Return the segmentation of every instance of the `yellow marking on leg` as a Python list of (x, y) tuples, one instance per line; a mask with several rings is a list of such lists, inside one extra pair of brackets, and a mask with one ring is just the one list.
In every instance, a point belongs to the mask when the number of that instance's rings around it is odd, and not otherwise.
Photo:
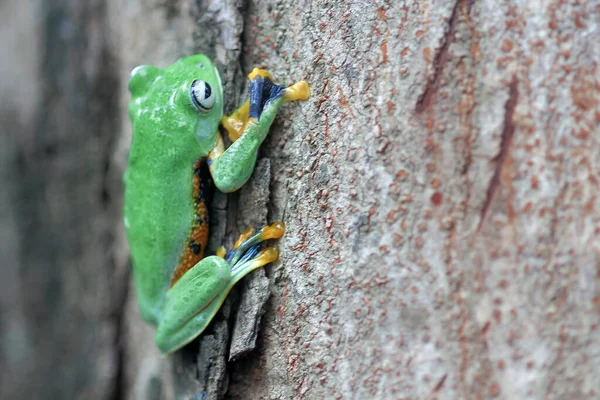
[(229, 138), (231, 142), (235, 142), (242, 134), (245, 130), (248, 123), (249, 117), (249, 100), (246, 100), (240, 107), (229, 116), (224, 116), (221, 121), (222, 126), (227, 130)]
[(267, 70), (256, 68), (256, 66), (248, 76), (249, 79), (252, 80), (259, 76), (265, 78), (269, 78), (272, 82), (273, 80), (272, 76)]
[(248, 227), (240, 236), (236, 242), (232, 250), (236, 250), (242, 243), (248, 239), (254, 234), (255, 230), (252, 228)]
[(278, 221), (269, 226), (266, 226), (261, 229), (260, 235), (260, 239), (262, 240), (277, 239), (283, 236), (285, 230), (285, 226), (282, 222)]
[(220, 246), (216, 251), (216, 256), (221, 258), (225, 259), (227, 252), (226, 248), (224, 246)]
[(311, 93), (309, 85), (306, 81), (299, 81), (285, 89), (283, 97), (287, 101), (305, 100), (309, 98)]

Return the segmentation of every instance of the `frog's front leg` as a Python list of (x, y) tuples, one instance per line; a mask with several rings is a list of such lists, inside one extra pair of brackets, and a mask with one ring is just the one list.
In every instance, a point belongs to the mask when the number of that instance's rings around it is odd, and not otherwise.
[(287, 102), (307, 99), (310, 94), (309, 85), (303, 80), (287, 88), (273, 84), (270, 74), (266, 71), (255, 68), (249, 76), (251, 80), (250, 87), (249, 100), (231, 115), (222, 119), (222, 124), (226, 128), (233, 143), (229, 148), (225, 151), (222, 139), (218, 138), (216, 147), (209, 155), (210, 170), (215, 184), (222, 192), (231, 192), (240, 188), (249, 178), (253, 170), (259, 146), (264, 140), (280, 106)]
[(221, 249), (216, 256), (204, 258), (182, 276), (166, 293), (162, 315), (157, 330), (155, 340), (162, 353), (170, 353), (182, 347), (204, 331), (219, 309), (233, 286), (247, 274), (256, 269), (276, 260), (278, 256), (278, 250), (270, 247), (261, 250), (261, 243), (270, 239), (276, 239), (282, 236), (284, 232), (284, 225), (279, 222), (262, 228), (257, 232), (247, 231), (240, 237), (233, 251), (226, 253)]

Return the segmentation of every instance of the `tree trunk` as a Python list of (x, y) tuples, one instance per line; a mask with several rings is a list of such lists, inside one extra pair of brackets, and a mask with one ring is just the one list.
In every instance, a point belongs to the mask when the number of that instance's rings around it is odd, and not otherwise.
[[(600, 1), (319, 1), (51, 0), (23, 2), (8, 0), (0, 3), (0, 49), (13, 56), (3, 68), (0, 114), (0, 172), (4, 190), (0, 191), (0, 251), (3, 257), (0, 304), (0, 398), (137, 399), (318, 399), (322, 398), (441, 399), (579, 399), (600, 398), (600, 357), (595, 350), (600, 339), (600, 176), (600, 73)], [(168, 65), (180, 57), (200, 51), (213, 57), (222, 75), (228, 113), (244, 100), (247, 74), (254, 66), (268, 68), (280, 85), (304, 79), (312, 85), (309, 101), (284, 105), (264, 144), (254, 176), (238, 194), (217, 194), (213, 203), (210, 248), (231, 244), (244, 227), (283, 219), (288, 230), (277, 243), (281, 260), (241, 281), (203, 337), (171, 356), (162, 358), (153, 344), (154, 329), (141, 322), (130, 280), (127, 248), (120, 220), (123, 187), (119, 178), (126, 164), (131, 129), (127, 117), (127, 73), (138, 64)]]

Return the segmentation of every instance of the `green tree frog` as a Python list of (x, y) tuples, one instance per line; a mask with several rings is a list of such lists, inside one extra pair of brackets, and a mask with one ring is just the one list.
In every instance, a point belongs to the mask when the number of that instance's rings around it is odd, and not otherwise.
[[(253, 170), (259, 146), (264, 140), (280, 106), (287, 102), (307, 99), (310, 95), (309, 85), (304, 80), (286, 88), (275, 85), (268, 71), (255, 68), (249, 76), (250, 82), (249, 99), (230, 116), (223, 116), (223, 92), (219, 72), (206, 55), (195, 55), (181, 59), (165, 69), (141, 65), (132, 71), (129, 83), (130, 96), (129, 115), (134, 127), (128, 166), (125, 175), (124, 225), (131, 251), (136, 293), (142, 318), (157, 327), (155, 341), (161, 352), (166, 354), (177, 350), (202, 333), (217, 312), (232, 287), (248, 273), (277, 259), (278, 251), (274, 248), (261, 248), (262, 241), (282, 237), (284, 225), (278, 222), (255, 231), (250, 229), (243, 233), (231, 251), (220, 248), (216, 256), (204, 256), (208, 235), (207, 185), (211, 179), (220, 191), (229, 192), (239, 189), (249, 178)], [(227, 130), (232, 144), (226, 149), (219, 130), (219, 123)]]

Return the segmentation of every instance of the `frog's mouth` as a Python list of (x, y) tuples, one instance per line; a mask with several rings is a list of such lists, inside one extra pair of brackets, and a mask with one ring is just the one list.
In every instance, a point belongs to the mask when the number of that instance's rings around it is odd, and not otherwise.
[(274, 84), (268, 76), (263, 76), (257, 75), (252, 79), (250, 83), (249, 98), (250, 104), (249, 117), (259, 120), (262, 113), (269, 103), (277, 99), (283, 95), (285, 88), (281, 86)]

